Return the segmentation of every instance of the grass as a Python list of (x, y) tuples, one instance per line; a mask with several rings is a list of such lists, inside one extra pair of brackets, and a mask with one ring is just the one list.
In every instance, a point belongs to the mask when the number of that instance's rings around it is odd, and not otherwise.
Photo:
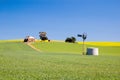
[(81, 46), (77, 44), (71, 44), (70, 42), (70, 44), (62, 42), (38, 42), (31, 44), (33, 45), (37, 48), (41, 50), (44, 50), (42, 51), (49, 53), (47, 52), (51, 53), (49, 52), (53, 53), (51, 52), (58, 53), (76, 53), (80, 54), (81, 52)]
[[(25, 44), (20, 41), (8, 41), (4, 42), (0, 41), (0, 80), (119, 80), (120, 78), (119, 76), (120, 72), (120, 47), (118, 46), (110, 47), (112, 46), (98, 46), (94, 45), (94, 47), (99, 47), (100, 49), (100, 56), (85, 56), (81, 55), (81, 46), (78, 44), (71, 44), (59, 42), (49, 42), (51, 43), (43, 42), (39, 43), (39, 42), (32, 44), (33, 45), (39, 48), (43, 51), (42, 53), (35, 51)], [(92, 45), (87, 45), (85, 46), (89, 47)], [(62, 48), (65, 47), (65, 49)]]
[[(48, 52), (51, 53), (49, 52), (58, 53), (68, 53), (71, 54), (69, 53), (76, 54), (82, 54), (82, 43), (77, 44), (76, 42), (75, 44), (71, 43), (57, 42), (49, 42), (51, 43), (47, 42), (37, 42), (33, 44), (31, 45), (33, 45), (37, 48), (44, 51), (44, 52)], [(120, 43), (118, 42), (86, 42), (86, 48), (91, 47), (97, 47), (99, 50), (99, 54), (102, 55), (120, 55)]]

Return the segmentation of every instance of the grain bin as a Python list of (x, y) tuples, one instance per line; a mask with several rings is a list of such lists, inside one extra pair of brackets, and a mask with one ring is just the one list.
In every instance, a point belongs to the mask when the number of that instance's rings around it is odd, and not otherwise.
[(99, 53), (98, 52), (98, 48), (90, 47), (86, 49), (88, 50), (87, 51), (86, 55), (98, 55)]

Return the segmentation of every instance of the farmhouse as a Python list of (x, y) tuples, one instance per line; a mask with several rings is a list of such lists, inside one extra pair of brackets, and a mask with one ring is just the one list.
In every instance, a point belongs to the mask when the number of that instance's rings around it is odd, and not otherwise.
[(32, 36), (26, 36), (26, 39), (25, 37), (24, 42), (35, 42), (35, 38)]

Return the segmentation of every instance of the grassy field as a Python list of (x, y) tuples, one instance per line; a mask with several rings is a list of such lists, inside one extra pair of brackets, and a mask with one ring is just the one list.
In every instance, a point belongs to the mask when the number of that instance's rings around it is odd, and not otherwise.
[[(88, 47), (98, 47), (99, 49), (100, 55), (98, 56), (90, 56), (82, 55), (81, 47), (82, 47), (81, 43), (79, 44), (72, 44), (60, 42), (38, 42), (31, 44), (33, 45), (37, 48), (38, 48), (43, 52), (38, 52), (32, 49), (32, 48), (20, 41), (0, 41), (0, 80), (118, 80), (120, 79), (119, 74), (120, 76), (120, 46), (111, 45), (107, 46), (97, 45), (91, 45), (90, 43), (85, 46)], [(91, 42), (94, 43), (96, 42)]]
[[(43, 50), (44, 52), (48, 52), (51, 53), (49, 52), (58, 53), (67, 53), (71, 54), (69, 53), (76, 54), (82, 54), (82, 42), (73, 44), (72, 43), (58, 42), (38, 42), (31, 44), (34, 45), (34, 46), (42, 51)], [(86, 48), (89, 47), (94, 47), (99, 48), (99, 54), (102, 55), (120, 55), (120, 42), (86, 42)]]

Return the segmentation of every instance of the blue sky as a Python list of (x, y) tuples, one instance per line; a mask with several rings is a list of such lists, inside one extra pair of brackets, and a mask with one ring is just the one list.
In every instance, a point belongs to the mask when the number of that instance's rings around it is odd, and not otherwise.
[(43, 31), (47, 32), (47, 35), (49, 39), (54, 40), (64, 40), (67, 38), (65, 37), (69, 37), (73, 36), (77, 38), (77, 40), (81, 41), (82, 39), (77, 37), (77, 34), (81, 34), (85, 32), (86, 32), (88, 36), (87, 41), (120, 41), (120, 0), (0, 0), (0, 40), (9, 39), (24, 39), (25, 36), (29, 35), (33, 36), (38, 39), (39, 39), (39, 32)]

